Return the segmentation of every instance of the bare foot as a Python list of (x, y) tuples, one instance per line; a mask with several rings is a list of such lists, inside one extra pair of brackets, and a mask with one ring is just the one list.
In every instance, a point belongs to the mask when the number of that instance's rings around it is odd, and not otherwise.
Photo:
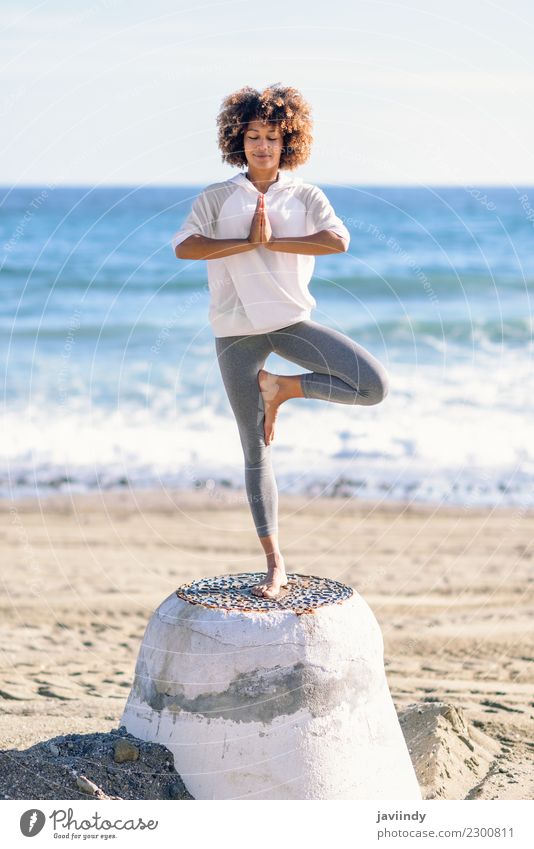
[(253, 595), (266, 598), (275, 598), (279, 593), (281, 587), (287, 586), (287, 577), (285, 569), (284, 557), (280, 553), (273, 562), (269, 563), (266, 578), (261, 581), (257, 584), (252, 586), (251, 591)]
[(264, 436), (266, 445), (268, 445), (274, 440), (274, 426), (280, 405), (292, 395), (288, 391), (288, 380), (289, 376), (284, 376), (273, 374), (261, 368), (258, 373), (258, 381), (261, 393), (263, 397), (265, 413), (264, 424)]

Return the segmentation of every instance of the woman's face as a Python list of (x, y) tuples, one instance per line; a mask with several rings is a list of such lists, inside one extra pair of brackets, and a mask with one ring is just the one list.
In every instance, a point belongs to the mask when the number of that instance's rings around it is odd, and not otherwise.
[(269, 169), (278, 168), (283, 146), (283, 136), (277, 124), (267, 124), (260, 121), (250, 121), (244, 134), (244, 150), (248, 165), (256, 169)]

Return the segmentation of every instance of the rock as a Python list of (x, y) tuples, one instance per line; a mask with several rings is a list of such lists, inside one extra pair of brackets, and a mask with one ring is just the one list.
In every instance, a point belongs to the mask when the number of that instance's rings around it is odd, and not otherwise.
[(76, 776), (76, 784), (79, 789), (83, 792), (95, 796), (103, 794), (101, 790), (97, 785), (90, 781), (87, 777), (83, 775)]
[(120, 739), (115, 742), (114, 749), (114, 759), (116, 763), (122, 763), (128, 761), (136, 761), (139, 757), (139, 748), (128, 740)]
[(59, 756), (60, 752), (59, 748), (55, 743), (51, 743), (50, 742), (49, 747), (50, 754), (54, 756), (55, 757)]
[(76, 776), (76, 783), (78, 788), (83, 792), (93, 796), (100, 800), (119, 800), (121, 797), (106, 794), (101, 788), (84, 775)]

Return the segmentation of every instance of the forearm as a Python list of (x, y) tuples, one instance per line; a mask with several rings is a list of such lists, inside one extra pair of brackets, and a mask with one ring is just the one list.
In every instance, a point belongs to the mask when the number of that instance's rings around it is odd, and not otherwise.
[(187, 259), (204, 260), (217, 259), (239, 253), (245, 252), (256, 248), (256, 244), (248, 241), (248, 239), (215, 239), (203, 236), (199, 234), (195, 234), (190, 236), (177, 246), (175, 250), (176, 257), (180, 259)]
[(317, 233), (299, 237), (275, 237), (264, 244), (267, 249), (282, 252), (296, 253), (308, 255), (320, 255), (341, 252), (345, 252), (348, 246), (342, 237), (330, 230), (324, 230)]

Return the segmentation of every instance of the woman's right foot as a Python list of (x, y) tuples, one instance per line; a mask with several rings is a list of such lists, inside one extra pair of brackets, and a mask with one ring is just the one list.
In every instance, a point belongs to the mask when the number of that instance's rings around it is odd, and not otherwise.
[(284, 557), (280, 554), (275, 561), (269, 564), (266, 577), (257, 584), (253, 585), (251, 589), (252, 594), (261, 597), (274, 599), (279, 594), (281, 587), (287, 586), (287, 577), (285, 569)]

